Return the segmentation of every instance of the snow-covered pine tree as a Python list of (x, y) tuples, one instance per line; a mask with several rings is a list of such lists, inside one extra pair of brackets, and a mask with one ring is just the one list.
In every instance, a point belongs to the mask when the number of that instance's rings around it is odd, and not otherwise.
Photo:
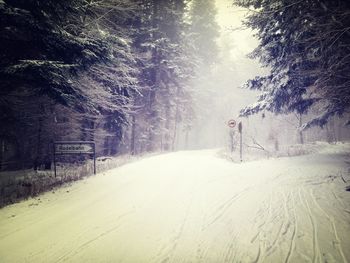
[(304, 127), (315, 125), (323, 126), (332, 115), (341, 115), (349, 111), (350, 101), (349, 76), (350, 68), (350, 35), (348, 31), (350, 22), (350, 2), (345, 0), (333, 1), (291, 1), (287, 0), (265, 1), (255, 1), (237, 0), (233, 2), (241, 7), (257, 9), (249, 14), (246, 25), (255, 30), (260, 43), (251, 55), (252, 58), (258, 58), (263, 65), (270, 68), (272, 73), (267, 76), (258, 77), (247, 82), (246, 87), (261, 90), (262, 93), (257, 103), (244, 109), (241, 113), (246, 116), (260, 111), (267, 110), (278, 113), (295, 112), (299, 114), (305, 114), (312, 105), (318, 104), (320, 109), (318, 115), (306, 123)]
[(216, 20), (216, 16), (217, 12), (215, 4), (215, 1), (209, 0), (193, 0), (191, 4), (190, 15), (191, 27), (191, 31), (194, 42), (195, 49), (197, 54), (200, 59), (201, 63), (205, 65), (213, 65), (218, 59), (218, 46), (216, 42), (217, 37), (219, 37), (219, 27)]
[[(120, 137), (123, 121), (130, 106), (129, 92), (137, 88), (135, 76), (136, 72), (134, 57), (131, 51), (127, 27), (130, 19), (134, 14), (135, 6), (128, 1), (120, 1), (106, 0), (96, 3), (82, 0), (66, 1), (23, 1), (8, 0), (0, 2), (0, 47), (1, 51), (0, 72), (0, 82), (1, 86), (0, 107), (3, 113), (0, 119), (1, 125), (0, 138), (6, 138), (11, 134), (11, 138), (6, 141), (14, 141), (17, 146), (24, 137), (52, 138), (51, 133), (47, 135), (42, 128), (51, 125), (47, 132), (53, 131), (59, 127), (45, 114), (52, 109), (46, 105), (56, 104), (54, 113), (65, 112), (86, 113), (82, 114), (65, 116), (62, 122), (67, 122), (66, 128), (70, 133), (70, 139), (93, 139), (97, 124), (95, 124), (96, 117), (88, 117), (96, 114), (106, 116), (106, 121), (114, 124), (113, 129), (107, 130), (115, 137)], [(48, 155), (47, 142), (41, 143), (42, 139), (28, 140), (29, 144), (22, 144), (23, 148), (16, 147), (17, 151), (33, 159), (38, 159), (37, 155)], [(18, 115), (18, 105), (28, 105), (27, 108), (20, 107), (27, 117), (23, 118)], [(60, 111), (56, 109), (61, 104), (72, 111)], [(17, 129), (12, 132), (7, 131), (13, 126), (23, 128), (21, 134)], [(26, 154), (28, 150), (24, 146), (29, 148), (38, 149), (35, 154)], [(25, 103), (27, 99), (32, 99), (32, 104)], [(76, 130), (75, 122), (81, 128)], [(28, 130), (24, 127), (35, 127)], [(53, 138), (57, 140), (62, 137), (57, 137)]]
[[(186, 1), (180, 0), (174, 1), (142, 1), (143, 15), (137, 23), (140, 27), (136, 37), (136, 48), (139, 53), (139, 64), (142, 69), (139, 80), (142, 87), (138, 97), (135, 97), (136, 103), (135, 113), (133, 117), (132, 140), (131, 139), (133, 152), (161, 150), (170, 150), (173, 148), (176, 132), (177, 123), (185, 107), (179, 105), (185, 101), (179, 98), (186, 96), (190, 100), (187, 90), (188, 79), (193, 76), (190, 65), (191, 61), (187, 51), (188, 46), (185, 32), (186, 28), (185, 21)], [(140, 149), (135, 149), (137, 143)]]
[[(187, 149), (189, 140), (192, 140), (192, 145), (197, 144), (196, 140), (201, 138), (201, 133), (203, 130), (203, 124), (212, 116), (211, 109), (213, 105), (213, 97), (217, 93), (219, 88), (215, 82), (214, 84), (213, 71), (216, 64), (219, 60), (219, 50), (217, 40), (220, 34), (220, 28), (217, 22), (216, 17), (217, 11), (215, 1), (207, 0), (193, 0), (191, 2), (189, 15), (190, 27), (190, 35), (192, 39), (193, 50), (193, 54), (196, 58), (196, 63), (197, 65), (195, 69), (196, 78), (192, 82), (194, 102), (194, 115), (196, 119), (192, 120), (192, 125), (187, 125), (184, 129), (184, 145)], [(190, 139), (192, 134), (195, 134), (194, 138)]]

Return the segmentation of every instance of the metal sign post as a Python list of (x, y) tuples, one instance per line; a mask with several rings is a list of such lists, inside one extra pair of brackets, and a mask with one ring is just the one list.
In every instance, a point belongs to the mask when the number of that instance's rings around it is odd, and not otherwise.
[(90, 141), (56, 141), (58, 142), (54, 142), (54, 149), (53, 153), (54, 157), (54, 173), (56, 178), (57, 169), (56, 166), (56, 157), (57, 155), (78, 154), (84, 154), (93, 155), (94, 174), (96, 174), (96, 158), (95, 143)]
[(239, 122), (238, 126), (238, 130), (240, 134), (240, 160), (242, 163), (242, 122)]

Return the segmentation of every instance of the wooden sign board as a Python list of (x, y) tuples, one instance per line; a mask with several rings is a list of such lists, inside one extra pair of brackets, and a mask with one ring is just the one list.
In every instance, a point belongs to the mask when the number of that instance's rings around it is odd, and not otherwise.
[(93, 154), (94, 152), (94, 146), (95, 146), (93, 142), (55, 142), (54, 145), (55, 145), (54, 150), (55, 150), (55, 154)]
[(54, 142), (54, 166), (55, 178), (56, 176), (56, 155), (77, 154), (86, 154), (93, 155), (94, 165), (94, 174), (96, 174), (96, 158), (95, 147), (95, 143), (91, 141), (56, 141), (58, 142)]

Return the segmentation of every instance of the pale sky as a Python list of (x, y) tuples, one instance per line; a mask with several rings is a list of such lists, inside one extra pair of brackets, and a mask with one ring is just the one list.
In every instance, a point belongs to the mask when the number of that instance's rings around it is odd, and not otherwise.
[(234, 58), (239, 59), (243, 57), (254, 49), (258, 45), (258, 41), (253, 37), (253, 32), (249, 29), (232, 31), (230, 28), (239, 28), (243, 26), (242, 21), (247, 13), (244, 9), (232, 6), (232, 0), (216, 0), (216, 3), (218, 11), (217, 20), (221, 28), (221, 35), (232, 39), (232, 43), (234, 47), (231, 53)]
[(198, 90), (206, 90), (210, 96), (203, 96), (204, 100), (198, 99), (198, 120), (194, 127), (189, 139), (195, 148), (208, 147), (220, 147), (226, 143), (227, 135), (227, 121), (233, 118), (238, 120), (239, 111), (246, 106), (255, 102), (257, 93), (250, 90), (239, 88), (248, 80), (260, 75), (264, 75), (264, 69), (262, 69), (258, 61), (247, 58), (247, 54), (254, 50), (258, 45), (258, 40), (254, 38), (252, 30), (243, 28), (242, 21), (247, 13), (246, 10), (232, 6), (232, 0), (214, 0), (216, 3), (218, 13), (216, 18), (218, 23), (221, 28), (220, 36), (217, 42), (221, 52), (220, 57), (220, 61), (210, 75), (211, 79), (204, 85), (199, 81), (197, 86)]
[(254, 33), (251, 29), (243, 27), (242, 22), (248, 13), (247, 10), (232, 5), (233, 0), (215, 0), (218, 11), (217, 17), (217, 21), (221, 29), (221, 35), (218, 43), (223, 49), (223, 43), (229, 41), (231, 48), (230, 53), (232, 61), (237, 65), (237, 73), (247, 80), (257, 75), (264, 75), (268, 73), (267, 69), (261, 67), (257, 60), (252, 60), (247, 58), (247, 54), (251, 52), (258, 46), (259, 42), (254, 36)]

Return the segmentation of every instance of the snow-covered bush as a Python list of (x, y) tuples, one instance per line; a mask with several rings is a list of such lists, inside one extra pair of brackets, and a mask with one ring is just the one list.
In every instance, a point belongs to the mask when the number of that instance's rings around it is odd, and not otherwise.
[[(35, 196), (41, 193), (52, 189), (60, 185), (71, 182), (76, 181), (93, 174), (93, 160), (89, 160), (83, 163), (58, 163), (57, 168), (57, 175), (55, 178), (53, 170), (35, 171), (31, 169), (18, 171), (2, 172), (0, 174), (0, 207), (4, 206), (22, 199)], [(99, 173), (118, 167), (138, 158), (138, 157), (127, 155), (116, 157), (101, 157), (97, 158), (96, 165), (97, 172)]]

